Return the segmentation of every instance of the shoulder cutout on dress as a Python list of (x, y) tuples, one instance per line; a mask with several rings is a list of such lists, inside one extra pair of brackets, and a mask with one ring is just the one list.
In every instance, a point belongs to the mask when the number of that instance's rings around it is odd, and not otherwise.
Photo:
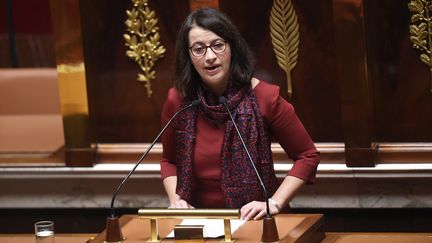
[(261, 80), (256, 79), (258, 78), (253, 77), (251, 80), (251, 85), (253, 90), (256, 86), (257, 86), (260, 81)]

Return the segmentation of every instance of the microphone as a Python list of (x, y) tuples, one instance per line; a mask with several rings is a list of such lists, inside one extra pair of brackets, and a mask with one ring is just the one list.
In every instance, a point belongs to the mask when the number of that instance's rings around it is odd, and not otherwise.
[(252, 158), (246, 145), (238, 128), (232, 116), (231, 112), (227, 106), (227, 102), (225, 97), (221, 96), (219, 99), (219, 103), (224, 105), (228, 112), (231, 120), (239, 137), (247, 155), (252, 166), (259, 180), (263, 193), (266, 203), (266, 217), (270, 217), (271, 216), (269, 206), (269, 199), (267, 191), (265, 186)]
[(181, 113), (190, 108), (201, 104), (201, 100), (197, 99), (193, 101), (188, 106), (184, 107), (175, 113), (161, 130), (154, 140), (140, 158), (132, 169), (119, 185), (113, 195), (111, 202), (111, 208), (110, 206), (111, 211), (110, 215), (107, 220), (106, 237), (106, 242), (110, 243), (111, 242), (121, 242), (124, 240), (122, 236), (117, 216), (115, 215), (114, 204), (117, 194), (119, 193), (125, 183), (137, 168), (163, 133), (164, 133), (166, 129), (175, 118)]
[(266, 215), (263, 222), (263, 230), (261, 242), (275, 242), (279, 241), (278, 233), (274, 219), (270, 213), (269, 201), (269, 197), (266, 188), (260, 175), (250, 154), (248, 149), (236, 124), (233, 117), (231, 112), (227, 105), (227, 100), (223, 95), (219, 99), (219, 103), (223, 105), (227, 110), (234, 127), (239, 137), (251, 164), (256, 174), (261, 186), (263, 193), (266, 205)]

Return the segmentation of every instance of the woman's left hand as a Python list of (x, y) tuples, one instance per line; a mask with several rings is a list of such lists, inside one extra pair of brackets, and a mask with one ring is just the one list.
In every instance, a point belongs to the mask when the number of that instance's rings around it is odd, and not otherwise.
[[(252, 219), (257, 220), (262, 219), (266, 214), (266, 203), (261, 201), (253, 201), (243, 206), (240, 211), (241, 211), (241, 219), (248, 220)], [(271, 215), (274, 215), (279, 213), (278, 209), (272, 204), (270, 202), (269, 206)]]

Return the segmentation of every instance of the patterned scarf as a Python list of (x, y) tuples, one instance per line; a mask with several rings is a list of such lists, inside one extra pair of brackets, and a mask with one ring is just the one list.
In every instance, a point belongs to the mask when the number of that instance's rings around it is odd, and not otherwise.
[[(253, 200), (264, 200), (263, 193), (257, 177), (245, 150), (224, 106), (217, 101), (217, 97), (206, 92), (201, 88), (197, 94), (203, 105), (188, 110), (179, 115), (175, 139), (176, 145), (177, 177), (178, 181), (176, 191), (179, 196), (189, 202), (195, 187), (192, 169), (192, 159), (195, 143), (196, 120), (198, 112), (202, 112), (208, 120), (217, 124), (226, 124), (221, 154), (221, 167), (222, 175), (221, 186), (224, 194), (225, 206), (229, 208), (238, 208)], [(262, 178), (270, 197), (276, 190), (278, 185), (273, 166), (271, 147), (271, 140), (265, 124), (260, 113), (256, 98), (249, 84), (241, 88), (229, 88), (226, 94), (227, 104), (241, 133), (256, 167)], [(181, 107), (185, 106), (191, 102), (183, 102)]]

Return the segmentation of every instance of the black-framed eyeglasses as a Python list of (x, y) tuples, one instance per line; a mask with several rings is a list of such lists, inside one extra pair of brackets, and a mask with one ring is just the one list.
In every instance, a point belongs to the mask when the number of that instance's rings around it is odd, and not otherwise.
[(218, 54), (223, 53), (226, 49), (227, 41), (219, 39), (214, 41), (209, 45), (204, 45), (199, 43), (195, 44), (189, 48), (190, 51), (193, 56), (197, 57), (201, 57), (205, 55), (207, 51), (208, 48), (210, 48), (213, 52)]

